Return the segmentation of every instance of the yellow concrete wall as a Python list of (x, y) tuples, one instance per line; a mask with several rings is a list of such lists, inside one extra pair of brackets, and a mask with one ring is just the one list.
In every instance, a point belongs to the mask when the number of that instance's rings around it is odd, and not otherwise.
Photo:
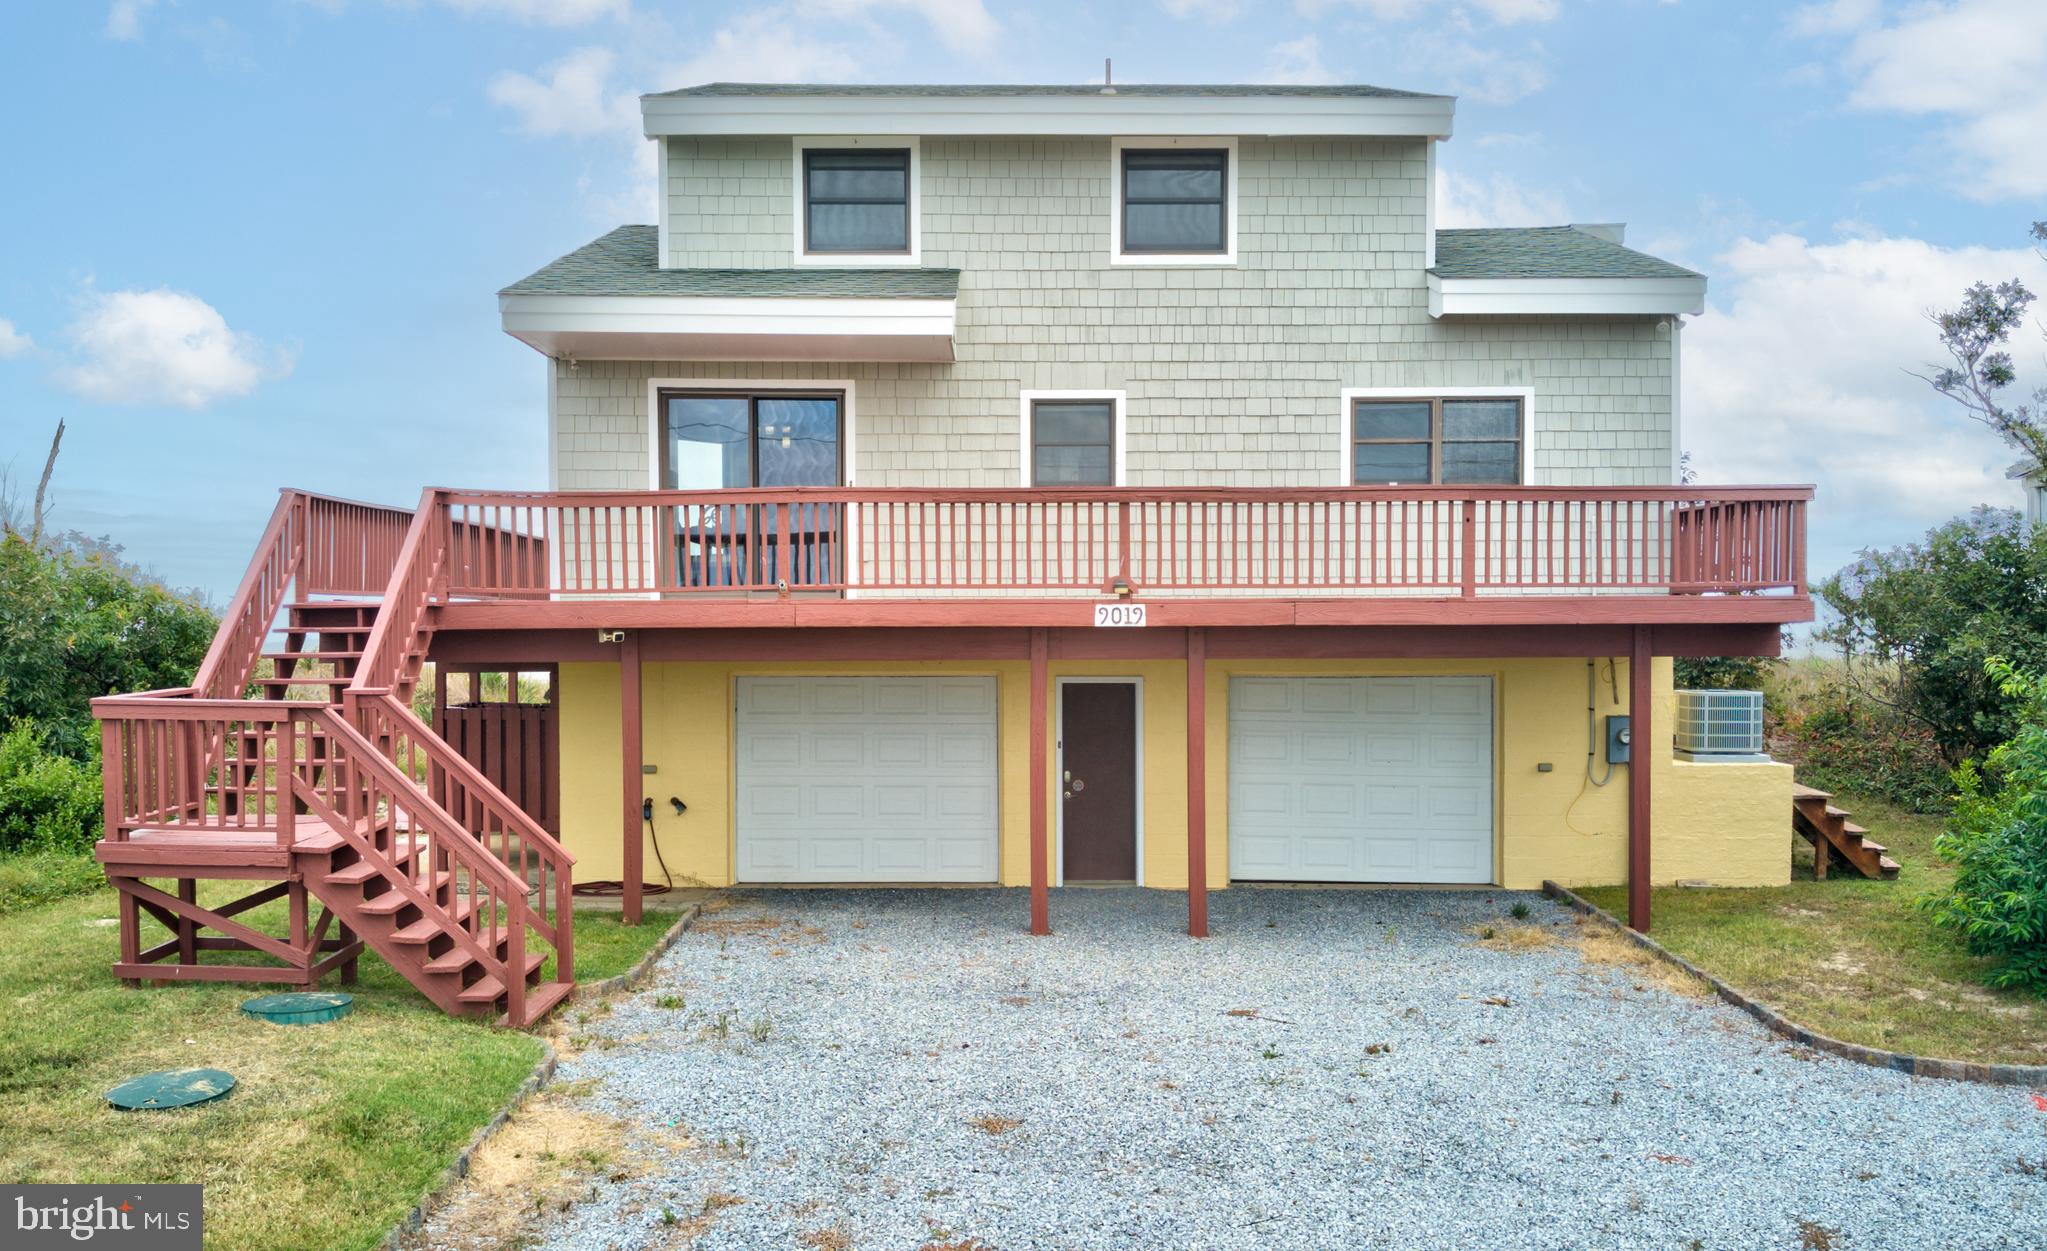
[[(1627, 768), (1617, 767), (1603, 788), (1586, 780), (1586, 665), (1578, 659), (1457, 661), (1211, 661), (1208, 685), (1208, 874), (1211, 888), (1228, 885), (1228, 687), (1233, 675), (1487, 675), (1495, 681), (1497, 880), (1508, 888), (1533, 888), (1547, 877), (1573, 886), (1620, 882), (1626, 873)], [(644, 742), (661, 849), (678, 881), (730, 885), (733, 865), (732, 715), (735, 678), (752, 673), (987, 674), (998, 680), (1001, 882), (1019, 886), (1029, 883), (1028, 666), (1025, 662), (932, 661), (909, 665), (898, 662), (652, 663), (645, 665)], [(1770, 885), (1789, 880), (1790, 767), (1783, 765), (1701, 765), (1675, 761), (1670, 750), (1673, 713), (1670, 661), (1656, 664), (1657, 731), (1646, 751), (1655, 771), (1653, 877), (1659, 884), (1685, 878), (1727, 885)], [(578, 858), (577, 880), (616, 879), (622, 872), (618, 670), (613, 663), (569, 663), (561, 666), (563, 841)], [(1053, 662), (1051, 676), (1128, 676), (1143, 680), (1142, 873), (1148, 886), (1183, 890), (1187, 882), (1185, 680), (1179, 661)], [(1610, 684), (1606, 660), (1596, 662), (1596, 715), (1625, 710), (1629, 665), (1616, 658)], [(1057, 770), (1044, 778), (1049, 815), (1058, 812)], [(1048, 718), (1047, 760), (1056, 762), (1056, 718)], [(685, 799), (690, 811), (678, 819), (666, 801), (671, 794)], [(645, 875), (658, 881), (659, 867), (650, 848), (645, 853)], [(1048, 829), (1048, 856), (1057, 861), (1055, 824)], [(1603, 726), (1594, 772), (1603, 772)]]

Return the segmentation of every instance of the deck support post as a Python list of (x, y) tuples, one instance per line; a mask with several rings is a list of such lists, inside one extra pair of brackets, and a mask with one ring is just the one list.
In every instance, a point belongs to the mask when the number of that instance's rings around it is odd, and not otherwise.
[(1030, 908), (1029, 933), (1038, 936), (1049, 935), (1048, 786), (1050, 781), (1047, 742), (1049, 731), (1049, 636), (1045, 628), (1032, 628), (1029, 637), (1030, 674), (1029, 717)]
[[(181, 964), (189, 965), (198, 964), (197, 925), (187, 916), (181, 916), (177, 927), (178, 957)], [(189, 904), (197, 904), (196, 878), (178, 878), (177, 883), (179, 900)]]
[(1208, 937), (1206, 806), (1206, 696), (1207, 690), (1205, 630), (1199, 627), (1187, 629), (1186, 650), (1187, 813), (1188, 817), (1187, 882), (1188, 935), (1198, 938)]
[(622, 921), (635, 926), (642, 920), (642, 887), (644, 852), (643, 815), (644, 788), (643, 765), (642, 676), (639, 632), (628, 629), (620, 643), (620, 696), (622, 756), (623, 882)]
[(1653, 730), (1651, 627), (1639, 624), (1633, 629), (1629, 675), (1629, 786), (1627, 907), (1629, 928), (1647, 934), (1651, 924), (1651, 788), (1656, 737)]

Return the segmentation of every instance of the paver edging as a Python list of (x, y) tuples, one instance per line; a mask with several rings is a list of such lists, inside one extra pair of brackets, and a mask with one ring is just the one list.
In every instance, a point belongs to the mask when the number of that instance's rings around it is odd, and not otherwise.
[[(487, 1124), (479, 1128), (451, 1163), (396, 1224), (380, 1245), (386, 1251), (403, 1251), (404, 1238), (422, 1228), (426, 1218), (468, 1174), (475, 1153), (509, 1122), (518, 1109), (548, 1083), (556, 1071), (558, 1057), (552, 1046), (543, 1040), (543, 1054), (523, 1081)], [(625, 972), (578, 988), (578, 994), (606, 994), (629, 988), (644, 979), (656, 961), (669, 951), (700, 914), (700, 904), (691, 904), (646, 954)]]
[(1835, 1039), (1790, 1020), (1768, 1004), (1757, 1001), (1646, 936), (1630, 928), (1614, 916), (1552, 880), (1543, 881), (1542, 893), (1616, 930), (1639, 947), (1711, 987), (1722, 1000), (1744, 1011), (1772, 1032), (1804, 1046), (1868, 1066), (1889, 1069), (1917, 1076), (1997, 1085), (2047, 1087), (2047, 1065), (1990, 1064), (1904, 1054)]

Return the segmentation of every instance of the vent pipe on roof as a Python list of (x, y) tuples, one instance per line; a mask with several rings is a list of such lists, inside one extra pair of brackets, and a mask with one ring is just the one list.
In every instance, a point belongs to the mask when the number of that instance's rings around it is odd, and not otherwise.
[(1570, 228), (1615, 244), (1624, 244), (1624, 239), (1626, 227), (1625, 223), (1572, 223)]
[(1116, 94), (1112, 77), (1112, 60), (1105, 57), (1104, 66), (1104, 84), (1100, 94), (1109, 95)]

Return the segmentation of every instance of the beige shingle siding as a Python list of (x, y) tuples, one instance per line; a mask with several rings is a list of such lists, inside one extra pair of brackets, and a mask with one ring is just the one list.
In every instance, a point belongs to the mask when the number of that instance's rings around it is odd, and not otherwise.
[[(1300, 485), (1338, 481), (1339, 393), (1345, 387), (1529, 386), (1536, 392), (1533, 459), (1540, 484), (1647, 484), (1671, 480), (1670, 332), (1654, 318), (1429, 319), (1422, 266), (1425, 150), (1419, 141), (1243, 139), (1239, 148), (1237, 267), (1111, 267), (1108, 140), (926, 139), (921, 147), (924, 263), (962, 269), (954, 365), (584, 362), (573, 374), (558, 366), (557, 447), (563, 488), (647, 486), (646, 380), (651, 377), (851, 379), (857, 392), (856, 480), (865, 485), (1013, 486), (1019, 481), (1018, 392), (1024, 389), (1121, 389), (1128, 392), (1127, 477), (1132, 485)], [(789, 139), (670, 140), (671, 265), (784, 267), (791, 263), (793, 172)]]

